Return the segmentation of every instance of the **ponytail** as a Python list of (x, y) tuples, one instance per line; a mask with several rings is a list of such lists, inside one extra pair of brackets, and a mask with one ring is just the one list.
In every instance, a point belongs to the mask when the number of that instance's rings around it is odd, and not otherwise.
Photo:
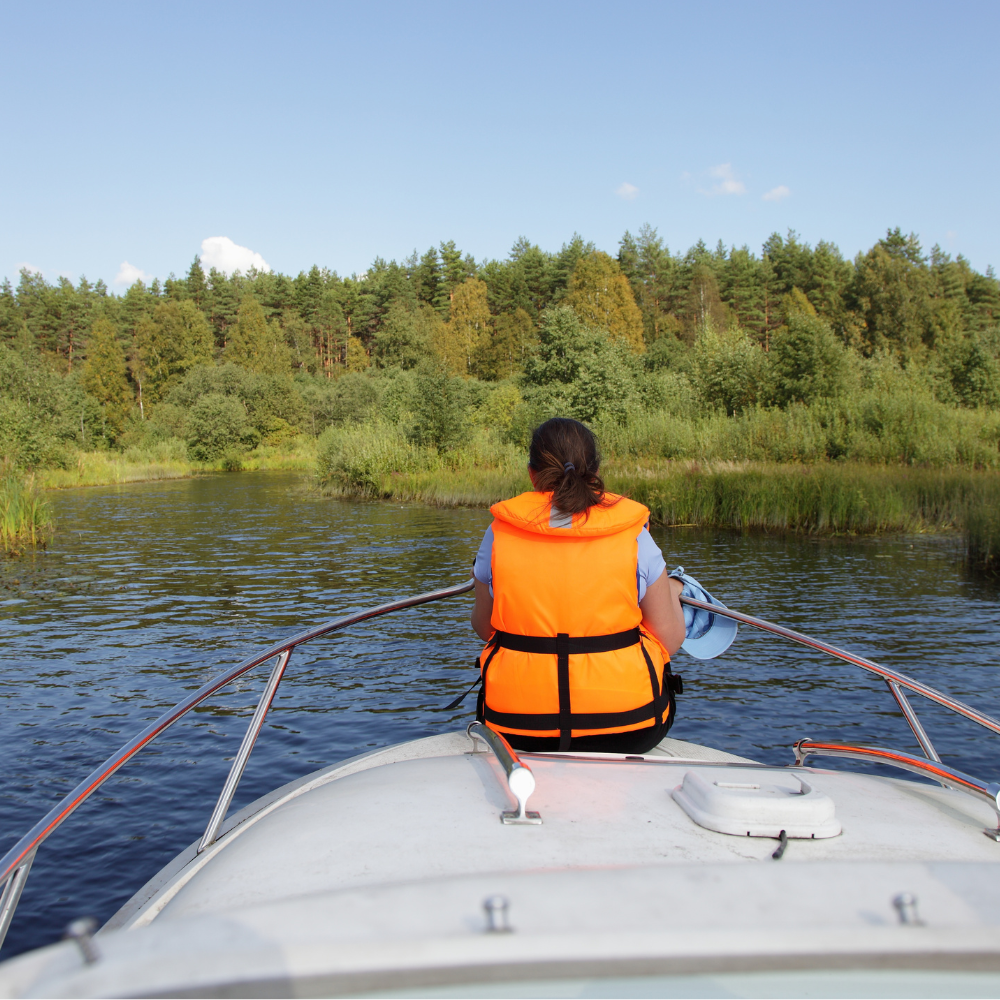
[(587, 513), (591, 507), (608, 505), (603, 481), (598, 473), (600, 461), (596, 438), (586, 425), (568, 418), (552, 418), (534, 430), (529, 451), (529, 464), (537, 491), (552, 493), (552, 506), (567, 514)]

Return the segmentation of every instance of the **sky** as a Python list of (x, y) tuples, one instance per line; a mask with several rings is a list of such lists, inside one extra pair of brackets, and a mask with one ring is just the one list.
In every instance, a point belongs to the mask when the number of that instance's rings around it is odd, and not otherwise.
[(897, 226), (983, 269), (1000, 263), (1000, 197), (996, 57), (1000, 4), (989, 2), (748, 3), (744, 2), (317, 3), (12, 3), (0, 0), (5, 49), (0, 74), (7, 109), (0, 159), (0, 280), (27, 266), (51, 279), (86, 276), (121, 292), (132, 281), (185, 273), (196, 254), (225, 270), (254, 265), (294, 274), (315, 264), (347, 274), (364, 272), (376, 256), (399, 259), (450, 239), (478, 260), (505, 257), (519, 236), (555, 251), (576, 232), (613, 255), (623, 233), (649, 223), (675, 252), (702, 240), (758, 249), (770, 233), (793, 229), (807, 242), (832, 241), (851, 257)]

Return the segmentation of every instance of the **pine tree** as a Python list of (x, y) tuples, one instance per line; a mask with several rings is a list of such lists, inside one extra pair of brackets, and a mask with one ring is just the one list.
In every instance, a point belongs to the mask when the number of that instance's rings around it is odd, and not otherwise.
[(677, 307), (675, 300), (679, 275), (677, 263), (659, 237), (656, 229), (644, 224), (637, 238), (626, 232), (620, 244), (618, 261), (622, 271), (628, 279), (643, 317), (645, 343), (650, 344), (664, 335), (675, 335), (679, 330), (681, 324), (674, 313)]
[(475, 272), (474, 262), (470, 263), (468, 258), (463, 258), (454, 241), (450, 241), (440, 243), (440, 255), (442, 263), (441, 274), (436, 305), (443, 311), (449, 311), (457, 288), (469, 277)]
[(117, 330), (110, 320), (103, 318), (95, 322), (90, 332), (87, 343), (87, 358), (83, 367), (82, 380), (85, 391), (101, 405), (104, 416), (105, 434), (111, 440), (116, 439), (123, 431), (126, 418), (131, 408), (131, 393), (128, 385), (125, 354), (117, 338)]
[(435, 306), (439, 305), (441, 277), (441, 268), (436, 248), (431, 247), (421, 257), (419, 263), (413, 271), (412, 280), (417, 298), (428, 305)]
[(196, 306), (200, 309), (206, 304), (208, 286), (199, 256), (195, 256), (189, 269), (187, 280), (188, 293)]

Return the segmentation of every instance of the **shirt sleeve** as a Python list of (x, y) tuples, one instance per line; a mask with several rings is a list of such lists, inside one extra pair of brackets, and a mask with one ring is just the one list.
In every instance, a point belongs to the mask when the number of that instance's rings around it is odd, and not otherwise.
[(666, 568), (664, 558), (660, 549), (652, 538), (647, 528), (643, 527), (637, 538), (638, 544), (637, 577), (638, 603), (643, 600), (647, 587), (657, 581)]
[(491, 597), (493, 596), (492, 579), (492, 564), (491, 559), (494, 535), (491, 524), (486, 531), (475, 558), (473, 572), (475, 579), (482, 583), (489, 585)]

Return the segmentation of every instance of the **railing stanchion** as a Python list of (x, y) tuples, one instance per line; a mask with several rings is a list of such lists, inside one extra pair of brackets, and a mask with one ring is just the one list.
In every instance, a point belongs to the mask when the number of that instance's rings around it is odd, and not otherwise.
[(230, 805), (278, 687), (290, 657), (292, 650), (288, 648), (279, 654), (231, 768), (196, 853), (201, 853), (214, 842)]
[(9, 928), (14, 912), (17, 906), (36, 852), (32, 851), (13, 872), (6, 882), (0, 902), (0, 946), (2, 946)]
[(933, 761), (940, 762), (940, 758), (904, 692), (895, 681), (886, 679), (886, 684), (897, 703), (923, 751), (926, 756)]

